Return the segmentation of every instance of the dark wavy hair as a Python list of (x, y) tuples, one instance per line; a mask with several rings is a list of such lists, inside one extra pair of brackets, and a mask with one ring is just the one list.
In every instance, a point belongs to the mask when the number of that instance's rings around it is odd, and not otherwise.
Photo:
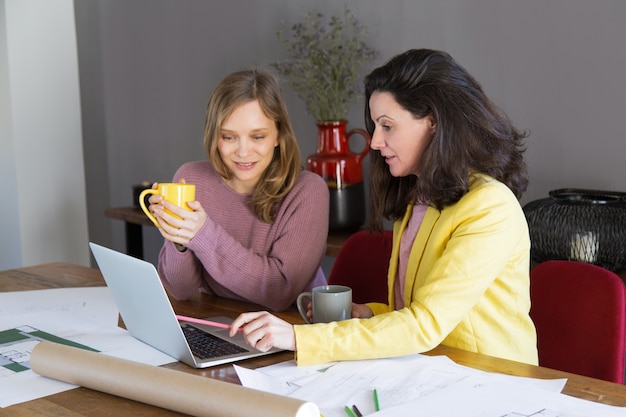
[(436, 131), (432, 141), (422, 156), (419, 176), (393, 177), (379, 151), (370, 149), (371, 165), (370, 190), (370, 230), (383, 230), (383, 218), (397, 220), (404, 216), (408, 203), (428, 203), (440, 210), (459, 201), (468, 191), (471, 176), (477, 173), (486, 174), (506, 184), (519, 199), (528, 185), (526, 166), (522, 155), (525, 149), (522, 143), (527, 134), (516, 129), (508, 118), (485, 94), (480, 84), (446, 52), (426, 49), (412, 49), (396, 56), (382, 66), (372, 71), (365, 79), (365, 124), (369, 134), (373, 134), (375, 126), (371, 116), (369, 101), (374, 92), (389, 92), (398, 104), (418, 118), (431, 115), (436, 123)]

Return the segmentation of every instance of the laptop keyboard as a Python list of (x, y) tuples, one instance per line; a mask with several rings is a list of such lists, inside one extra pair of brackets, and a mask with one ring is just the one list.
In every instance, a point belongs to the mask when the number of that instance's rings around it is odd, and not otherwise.
[(194, 355), (201, 359), (207, 359), (245, 352), (247, 352), (247, 350), (235, 344), (206, 332), (193, 326), (181, 326), (184, 334)]

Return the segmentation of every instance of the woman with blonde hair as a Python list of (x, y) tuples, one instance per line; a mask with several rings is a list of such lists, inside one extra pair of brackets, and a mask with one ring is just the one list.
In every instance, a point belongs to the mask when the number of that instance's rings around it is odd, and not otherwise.
[[(284, 310), (291, 306), (300, 292), (327, 283), (320, 266), (325, 251), (328, 228), (329, 195), (327, 187), (322, 178), (301, 168), (300, 153), (277, 78), (269, 72), (253, 69), (232, 73), (217, 85), (208, 103), (204, 137), (208, 160), (189, 162), (181, 166), (174, 175), (173, 182), (182, 181), (196, 185), (196, 201), (188, 203), (193, 212), (181, 209), (155, 195), (150, 198), (150, 210), (159, 221), (161, 233), (165, 240), (159, 256), (158, 269), (165, 287), (177, 299), (188, 299), (199, 289), (223, 297), (253, 302), (275, 311)], [(164, 210), (169, 210), (181, 219), (171, 215)]]

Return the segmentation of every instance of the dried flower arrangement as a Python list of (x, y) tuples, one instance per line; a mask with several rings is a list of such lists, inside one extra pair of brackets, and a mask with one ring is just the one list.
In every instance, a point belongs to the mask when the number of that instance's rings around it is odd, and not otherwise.
[[(326, 25), (323, 21), (324, 15), (310, 12), (304, 15), (302, 22), (292, 25), (289, 31), (283, 21), (277, 37), (286, 50), (290, 58), (286, 60), (276, 62), (271, 64), (305, 103), (310, 114), (318, 121), (334, 121), (346, 119), (351, 105), (362, 92), (362, 81), (360, 70), (365, 63), (376, 58), (379, 52), (366, 44), (364, 40), (367, 36), (367, 26), (360, 24), (346, 6), (342, 17), (332, 16)], [(286, 32), (290, 32), (289, 37)]]

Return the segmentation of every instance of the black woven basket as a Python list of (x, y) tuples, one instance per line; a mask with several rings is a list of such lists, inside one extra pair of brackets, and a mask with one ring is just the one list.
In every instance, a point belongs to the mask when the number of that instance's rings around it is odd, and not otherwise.
[(620, 271), (626, 269), (626, 192), (577, 189), (568, 188), (549, 191), (549, 198), (532, 201), (523, 207), (529, 227), (531, 242), (531, 259), (537, 263), (552, 259), (563, 260), (572, 260), (594, 264), (613, 271)]

